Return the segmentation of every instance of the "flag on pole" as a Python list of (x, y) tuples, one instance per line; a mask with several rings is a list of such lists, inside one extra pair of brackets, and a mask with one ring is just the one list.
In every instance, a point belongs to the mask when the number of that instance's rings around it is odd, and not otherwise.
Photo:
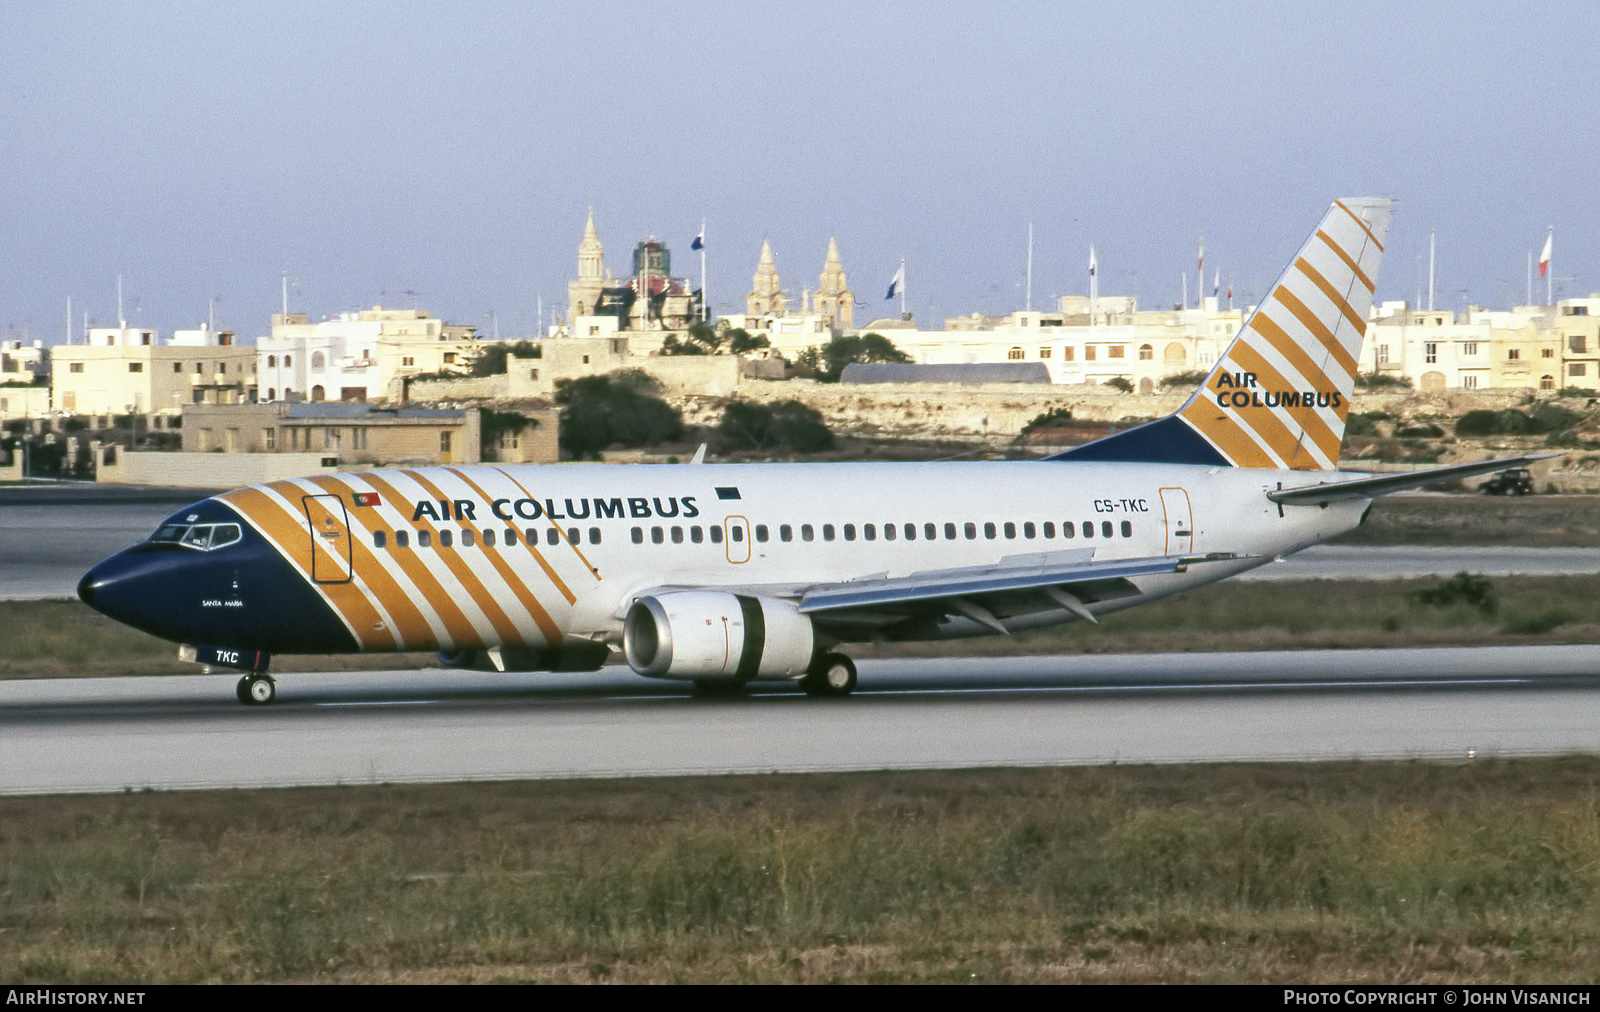
[(1547, 236), (1546, 242), (1544, 245), (1538, 261), (1539, 271), (1540, 278), (1546, 277), (1550, 264), (1552, 255), (1553, 229)]
[(1203, 236), (1199, 239), (1198, 259), (1197, 257), (1198, 267), (1198, 272), (1203, 278), (1203, 269), (1204, 253)]
[(893, 299), (898, 294), (902, 291), (904, 284), (904, 264), (903, 261), (896, 273), (893, 277), (889, 285), (885, 296), (885, 300)]
[(1089, 273), (1090, 277), (1094, 277), (1096, 275), (1097, 263), (1093, 247), (1091, 247), (1089, 262)]
[(1220, 269), (1214, 271), (1213, 293), (1213, 297), (1217, 296), (1220, 286)]
[(697, 235), (691, 243), (691, 250), (699, 251), (705, 248), (703, 228)]

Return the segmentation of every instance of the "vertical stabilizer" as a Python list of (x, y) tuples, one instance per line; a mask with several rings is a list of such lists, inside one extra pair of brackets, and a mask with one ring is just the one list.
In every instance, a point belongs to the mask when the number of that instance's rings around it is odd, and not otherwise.
[(1336, 467), (1391, 209), (1388, 199), (1344, 199), (1336, 202), (1248, 320), (1201, 387), (1176, 414), (1051, 458), (1219, 464), (1272, 469), (1332, 470)]

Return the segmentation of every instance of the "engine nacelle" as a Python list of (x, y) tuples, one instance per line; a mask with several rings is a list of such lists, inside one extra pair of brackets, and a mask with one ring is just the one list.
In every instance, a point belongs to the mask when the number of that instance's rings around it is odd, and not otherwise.
[(680, 591), (639, 598), (630, 608), (624, 624), (624, 646), (627, 662), (638, 674), (660, 678), (745, 680), (758, 679), (795, 679), (805, 674), (816, 648), (813, 624), (793, 603), (772, 598), (714, 591)]

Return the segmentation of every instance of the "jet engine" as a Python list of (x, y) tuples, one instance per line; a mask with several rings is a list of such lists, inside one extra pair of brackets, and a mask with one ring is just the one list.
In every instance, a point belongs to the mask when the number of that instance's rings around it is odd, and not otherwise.
[(706, 680), (796, 679), (805, 674), (817, 647), (812, 622), (794, 603), (766, 597), (711, 591), (682, 591), (637, 598), (624, 619), (624, 646), (627, 662), (638, 673), (649, 677)]

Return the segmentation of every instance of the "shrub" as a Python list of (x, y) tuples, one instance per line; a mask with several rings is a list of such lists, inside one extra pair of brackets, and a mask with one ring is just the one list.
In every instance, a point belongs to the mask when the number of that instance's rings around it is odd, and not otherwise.
[(1364, 389), (1393, 388), (1411, 389), (1413, 385), (1412, 380), (1408, 377), (1376, 372), (1359, 374), (1355, 378), (1355, 386)]
[(1465, 604), (1479, 611), (1486, 616), (1492, 616), (1498, 609), (1498, 602), (1491, 583), (1487, 578), (1462, 571), (1435, 587), (1422, 589), (1411, 593), (1412, 600), (1420, 605), (1444, 608)]
[(1127, 378), (1120, 376), (1114, 376), (1104, 381), (1103, 385), (1113, 388), (1122, 393), (1130, 393), (1134, 390), (1133, 385)]
[(648, 375), (638, 370), (621, 370), (610, 374), (557, 381), (555, 399), (560, 408), (560, 446), (576, 458), (592, 459), (608, 446), (649, 446), (681, 437), (683, 430), (681, 413), (653, 395), (658, 388)]
[(1191, 370), (1170, 375), (1161, 379), (1160, 384), (1163, 388), (1186, 388), (1195, 387), (1204, 382), (1209, 374), (1202, 370)]
[(718, 444), (723, 451), (784, 449), (800, 453), (812, 453), (832, 449), (835, 443), (834, 437), (819, 412), (796, 401), (790, 400), (771, 405), (745, 401), (733, 401), (726, 405), (717, 430)]
[(1068, 427), (1072, 422), (1072, 414), (1069, 409), (1061, 408), (1053, 408), (1048, 411), (1038, 415), (1021, 429), (1021, 434), (1025, 436), (1043, 429)]

